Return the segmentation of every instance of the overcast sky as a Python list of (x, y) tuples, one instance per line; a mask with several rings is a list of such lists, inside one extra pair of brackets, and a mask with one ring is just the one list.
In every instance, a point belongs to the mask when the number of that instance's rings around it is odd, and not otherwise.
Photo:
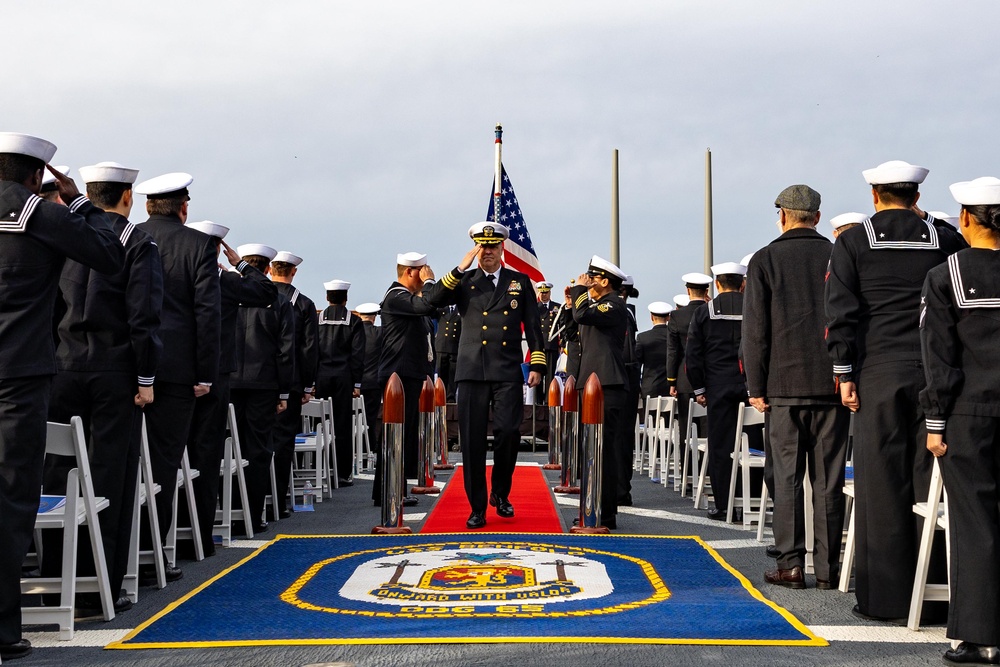
[[(324, 280), (351, 280), (350, 305), (379, 300), (393, 278), (396, 252), (425, 251), (439, 276), (456, 264), (470, 245), (466, 230), (486, 214), (493, 173), (493, 125), (504, 125), (504, 160), (546, 276), (560, 287), (584, 270), (591, 254), (610, 255), (611, 150), (621, 150), (621, 266), (637, 280), (639, 308), (682, 291), (681, 273), (703, 270), (704, 150), (711, 147), (714, 166), (715, 261), (737, 261), (775, 237), (773, 198), (788, 184), (807, 183), (823, 194), (821, 232), (829, 234), (829, 218), (846, 211), (871, 212), (870, 192), (859, 172), (889, 159), (901, 159), (931, 168), (920, 203), (925, 209), (958, 212), (946, 186), (955, 181), (1000, 174), (997, 137), (1000, 112), (1000, 5), (996, 1), (680, 2), (260, 2), (87, 2), (53, 0), (5, 6), (2, 130), (34, 133), (60, 146), (53, 163), (77, 167), (111, 159), (141, 170), (140, 180), (174, 170), (192, 173), (190, 218), (230, 225), (232, 245), (258, 241), (305, 257), (295, 284), (319, 303)], [(131, 221), (146, 220), (141, 197)]]

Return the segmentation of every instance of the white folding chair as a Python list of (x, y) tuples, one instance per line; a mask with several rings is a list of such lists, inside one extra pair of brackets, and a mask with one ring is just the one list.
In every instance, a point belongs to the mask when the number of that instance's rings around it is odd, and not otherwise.
[[(687, 427), (687, 449), (685, 453), (685, 459), (691, 458), (691, 473), (693, 478), (697, 467), (697, 483), (692, 485), (695, 489), (694, 496), (694, 507), (698, 509), (707, 509), (707, 500), (705, 489), (708, 479), (707, 471), (708, 465), (708, 436), (699, 437), (698, 427), (693, 419), (707, 416), (707, 409), (696, 402), (691, 398), (689, 404)], [(683, 475), (686, 484), (688, 467), (685, 463)]]
[[(176, 548), (178, 540), (193, 540), (195, 558), (198, 562), (204, 559), (204, 551), (200, 532), (193, 486), (193, 480), (200, 476), (200, 471), (191, 468), (186, 446), (182, 456), (181, 465), (177, 474), (177, 490), (174, 495), (172, 521), (168, 531), (164, 549), (165, 557), (172, 566), (176, 566)], [(189, 526), (179, 526), (179, 503), (181, 494), (184, 496), (188, 510)]]
[(855, 554), (855, 518), (854, 509), (855, 489), (853, 479), (848, 479), (845, 484), (843, 491), (845, 496), (845, 513), (847, 525), (847, 533), (844, 543), (844, 548), (841, 565), (840, 579), (838, 590), (844, 593), (849, 592), (851, 574), (853, 569)]
[(325, 497), (329, 497), (330, 477), (328, 470), (328, 450), (330, 443), (327, 430), (331, 423), (327, 418), (327, 399), (314, 399), (302, 406), (303, 425), (303, 434), (296, 441), (291, 481), (289, 488), (294, 506), (296, 495), (302, 495), (306, 482), (311, 485), (315, 493), (315, 502), (322, 502)]
[(353, 473), (357, 474), (370, 468), (371, 450), (368, 431), (368, 421), (363, 397), (353, 398), (353, 418), (352, 422), (354, 439), (355, 455), (354, 459), (355, 465)]
[[(655, 426), (655, 421), (653, 421), (653, 415), (658, 407), (658, 397), (647, 396), (644, 400), (642, 406), (642, 417), (640, 421), (638, 434), (635, 441), (636, 445), (633, 455), (633, 470), (641, 474), (645, 468), (648, 455), (649, 456), (651, 444), (650, 437), (652, 430)], [(652, 477), (652, 470), (650, 474)]]
[[(102, 607), (104, 620), (111, 621), (115, 616), (99, 521), (98, 512), (110, 506), (108, 499), (95, 497), (82, 421), (79, 417), (72, 417), (70, 424), (47, 423), (45, 454), (75, 458), (75, 467), (68, 472), (66, 500), (64, 506), (36, 515), (35, 530), (60, 529), (63, 535), (63, 550), (61, 556), (61, 577), (22, 578), (20, 582), (22, 595), (59, 593), (59, 606), (47, 607), (21, 607), (24, 624), (58, 624), (60, 640), (72, 640), (74, 633), (74, 606), (76, 593), (98, 593)], [(79, 529), (81, 525), (87, 526), (97, 576), (78, 577), (76, 572)]]
[[(233, 526), (235, 521), (243, 521), (245, 536), (249, 539), (253, 539), (252, 521), (248, 520), (247, 508), (249, 507), (246, 482), (244, 470), (250, 463), (242, 456), (234, 405), (229, 403), (227, 421), (230, 434), (225, 443), (223, 460), (220, 465), (220, 473), (222, 477), (221, 492), (221, 508), (216, 510), (215, 523), (213, 530), (213, 536), (217, 535), (221, 537), (222, 545), (228, 547), (234, 537)], [(237, 484), (237, 489), (240, 495), (240, 508), (233, 508), (233, 480), (235, 476)]]
[[(729, 492), (729, 500), (727, 510), (727, 522), (732, 522), (735, 504), (735, 492), (737, 473), (741, 473), (742, 483), (742, 489), (741, 502), (743, 510), (743, 526), (748, 526), (753, 522), (752, 515), (752, 499), (750, 487), (750, 468), (764, 468), (765, 457), (763, 452), (750, 452), (747, 435), (743, 432), (745, 427), (764, 424), (764, 414), (741, 402), (738, 407), (738, 411), (735, 442), (732, 456), (732, 471)], [(758, 503), (766, 504), (766, 496), (758, 497)]]
[(681, 487), (681, 459), (679, 429), (678, 420), (677, 399), (673, 397), (660, 397), (660, 415), (658, 419), (656, 435), (659, 441), (659, 451), (661, 455), (660, 466), (661, 471), (660, 480), (662, 486), (668, 486), (668, 480), (672, 480), (673, 488), (677, 492)]
[[(152, 565), (155, 569), (158, 590), (166, 586), (165, 568), (161, 543), (161, 536), (156, 508), (156, 496), (161, 490), (161, 486), (153, 481), (145, 419), (144, 415), (141, 430), (138, 481), (133, 507), (133, 527), (130, 543), (129, 561), (123, 583), (126, 594), (133, 603), (138, 600), (138, 573), (141, 565)], [(145, 509), (150, 528), (152, 549), (143, 551), (140, 546), (141, 508)]]
[(950, 601), (950, 584), (927, 584), (927, 578), (935, 533), (938, 529), (944, 531), (947, 548), (949, 571), (951, 554), (947, 496), (937, 458), (935, 458), (930, 483), (927, 501), (915, 503), (912, 511), (923, 519), (923, 525), (909, 613), (907, 627), (914, 631), (919, 630), (923, 601)]

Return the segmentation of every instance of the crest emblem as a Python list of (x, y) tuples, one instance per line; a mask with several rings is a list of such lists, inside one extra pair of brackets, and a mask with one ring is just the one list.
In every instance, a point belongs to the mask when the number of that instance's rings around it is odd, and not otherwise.
[(510, 306), (512, 309), (516, 309), (518, 307), (518, 303), (517, 300), (512, 300), (510, 304)]
[(494, 227), (490, 226), (485, 226), (483, 229), (483, 236), (487, 237), (491, 237), (494, 235), (495, 231)]
[(603, 313), (604, 313), (608, 312), (611, 308), (611, 304), (607, 303), (602, 303), (597, 305), (597, 310)]

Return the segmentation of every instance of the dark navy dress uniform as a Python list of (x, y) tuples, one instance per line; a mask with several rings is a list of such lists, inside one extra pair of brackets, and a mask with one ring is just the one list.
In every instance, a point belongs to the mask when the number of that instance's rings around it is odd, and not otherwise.
[(579, 334), (579, 326), (573, 318), (572, 308), (563, 304), (556, 316), (556, 330), (559, 336), (561, 347), (567, 354), (566, 373), (567, 378), (571, 376), (579, 381), (581, 349)]
[(0, 306), (0, 535), (4, 536), (4, 546), (0, 551), (0, 644), (13, 644), (21, 641), (20, 584), (21, 569), (31, 538), (41, 491), (51, 377), (57, 372), (53, 331), (53, 317), (60, 276), (66, 257), (111, 275), (121, 269), (125, 252), (105, 213), (81, 195), (66, 207), (44, 201), (18, 182), (0, 181)]
[(629, 317), (625, 303), (615, 291), (606, 294), (596, 301), (591, 301), (586, 286), (576, 285), (571, 288), (572, 316), (578, 325), (581, 348), (580, 371), (577, 387), (581, 394), (590, 375), (595, 373), (600, 381), (604, 396), (603, 444), (601, 466), (602, 475), (601, 490), (601, 524), (611, 527), (615, 527), (618, 502), (618, 448), (621, 444), (620, 429), (631, 427), (626, 422), (630, 412), (627, 405), (628, 376), (624, 356)]
[(365, 412), (368, 425), (368, 431), (369, 445), (372, 452), (380, 452), (382, 439), (382, 427), (381, 416), (382, 396), (378, 376), (378, 368), (382, 344), (382, 327), (376, 326), (373, 322), (363, 321), (365, 336), (365, 365), (362, 377), (361, 392), (365, 407)]
[(539, 319), (540, 329), (545, 342), (546, 372), (540, 385), (535, 393), (537, 405), (547, 405), (547, 389), (554, 376), (557, 362), (560, 352), (560, 338), (557, 332), (558, 328), (556, 321), (559, 310), (559, 304), (551, 300), (547, 302), (538, 302)]
[(855, 416), (854, 455), (856, 505), (856, 590), (859, 612), (880, 618), (904, 618), (909, 611), (919, 538), (912, 503), (926, 499), (933, 457), (925, 448), (926, 432), (918, 395), (925, 383), (919, 339), (919, 294), (927, 272), (965, 245), (958, 233), (944, 223), (926, 222), (910, 210), (890, 209), (875, 213), (870, 219), (840, 235), (834, 245), (826, 288), (827, 344), (835, 375), (853, 375), (861, 405)]
[(686, 372), (695, 396), (706, 395), (707, 405), (708, 466), (716, 509), (724, 511), (728, 507), (730, 485), (732, 476), (732, 454), (736, 435), (737, 409), (740, 402), (747, 402), (747, 392), (739, 358), (742, 324), (743, 294), (739, 292), (722, 292), (705, 307), (696, 309), (690, 325), (685, 355)]
[(466, 493), (473, 513), (485, 513), (487, 505), (486, 469), (487, 431), (491, 406), (493, 414), (493, 467), (491, 479), (491, 492), (505, 501), (510, 493), (520, 438), (520, 426), (523, 416), (522, 329), (529, 349), (531, 371), (545, 374), (544, 341), (539, 324), (539, 314), (530, 277), (502, 266), (498, 271), (495, 288), (490, 277), (479, 268), (463, 272), (456, 268), (424, 291), (425, 298), (438, 307), (454, 304), (463, 319), (456, 373), (458, 413)]
[(286, 410), (277, 415), (273, 443), (279, 513), (287, 511), (286, 499), (294, 454), (295, 436), (302, 431), (302, 399), (306, 393), (314, 393), (318, 363), (318, 318), (315, 303), (291, 284), (275, 282), (278, 293), (288, 299), (293, 311), (295, 333), (294, 366)]
[(352, 478), (353, 458), (353, 389), (361, 389), (365, 363), (365, 349), (366, 341), (362, 320), (353, 314), (343, 305), (331, 305), (324, 310), (319, 319), (318, 328), (319, 363), (317, 374), (317, 397), (331, 399), (333, 416), (338, 476), (344, 480)]
[(682, 446), (686, 446), (686, 426), (690, 400), (693, 396), (693, 390), (685, 369), (687, 339), (691, 321), (698, 309), (705, 307), (708, 301), (693, 299), (687, 305), (676, 308), (671, 314), (670, 320), (667, 325), (667, 383), (670, 388), (676, 389), (676, 410), (681, 430), (681, 438)]
[(1000, 457), (1000, 344), (1000, 252), (974, 247), (949, 256), (947, 263), (929, 270), (923, 289), (920, 322), (926, 386), (919, 394), (929, 432), (943, 433), (947, 451), (939, 460), (947, 492), (951, 539), (950, 607), (947, 637), (986, 646), (1000, 645)]
[(669, 396), (670, 385), (667, 379), (667, 353), (669, 333), (668, 324), (656, 324), (649, 330), (639, 333), (636, 337), (636, 361), (641, 367), (641, 375), (640, 396), (644, 398), (650, 396), (656, 397)]
[(459, 339), (461, 332), (461, 317), (453, 305), (440, 310), (438, 314), (437, 327), (434, 342), (436, 358), (436, 372), (445, 384), (448, 402), (454, 402), (456, 389), (455, 376)]
[(176, 474), (189, 439), (195, 408), (194, 385), (211, 384), (217, 380), (220, 358), (221, 302), (217, 259), (218, 250), (216, 241), (208, 235), (185, 226), (178, 216), (154, 215), (139, 227), (152, 237), (160, 252), (164, 285), (160, 333), (163, 348), (160, 365), (154, 385), (155, 401), (144, 408), (150, 449), (150, 459), (154, 481), (162, 487), (157, 499), (157, 513), (162, 537), (166, 535), (171, 524), (173, 499), (176, 489)]
[(274, 301), (276, 294), (275, 287), (265, 275), (241, 259), (234, 271), (219, 269), (221, 309), (220, 348), (221, 353), (219, 374), (209, 393), (197, 398), (188, 445), (188, 452), (192, 468), (203, 472), (192, 482), (203, 547), (207, 554), (214, 554), (213, 529), (219, 500), (220, 476), (204, 472), (219, 469), (224, 455), (231, 390), (231, 375), (237, 370), (236, 351), (236, 328), (240, 304), (265, 307)]
[[(84, 420), (94, 493), (109, 500), (109, 507), (99, 514), (111, 592), (116, 599), (125, 575), (132, 527), (132, 509), (138, 470), (142, 410), (133, 402), (138, 386), (152, 386), (162, 347), (158, 333), (163, 290), (159, 252), (150, 237), (121, 215), (107, 213), (125, 251), (125, 265), (116, 274), (101, 274), (72, 259), (65, 263), (59, 283), (65, 312), (58, 323), (57, 364), (60, 370), (53, 381), (49, 420), (67, 424), (74, 415)], [(44, 485), (47, 494), (65, 495), (67, 478), (73, 459), (47, 457)], [(62, 540), (59, 531), (43, 531), (47, 554), (53, 555), (42, 563), (44, 576), (59, 576), (61, 564)], [(82, 576), (94, 576), (93, 562), (89, 546), (80, 551), (78, 570)]]

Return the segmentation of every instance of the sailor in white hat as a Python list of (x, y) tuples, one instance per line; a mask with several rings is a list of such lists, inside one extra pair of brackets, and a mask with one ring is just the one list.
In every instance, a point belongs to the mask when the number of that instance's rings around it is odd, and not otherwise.
[(833, 230), (833, 235), (836, 240), (842, 233), (863, 223), (869, 217), (865, 214), (856, 212), (848, 212), (837, 215), (830, 219), (830, 223)]
[(944, 222), (957, 229), (959, 228), (959, 216), (950, 214), (943, 211), (930, 211), (928, 214), (929, 218)]
[[(713, 281), (710, 276), (697, 272), (690, 272), (681, 276), (681, 280), (685, 285), (686, 293), (675, 296), (673, 300), (677, 307), (671, 315), (668, 325), (667, 348), (667, 381), (670, 387), (670, 395), (677, 398), (676, 406), (681, 423), (685, 423), (687, 417), (689, 402), (693, 395), (693, 390), (684, 368), (688, 328), (695, 312), (706, 305), (709, 299), (709, 290)], [(682, 440), (686, 440), (686, 434), (681, 433)]]
[[(270, 262), (270, 277), (279, 293), (291, 303), (295, 324), (295, 364), (287, 409), (278, 415), (274, 431), (275, 467), (279, 499), (278, 510), (281, 517), (291, 516), (286, 501), (288, 483), (295, 447), (295, 437), (301, 430), (301, 415), (302, 405), (312, 399), (315, 393), (316, 372), (318, 365), (318, 324), (317, 307), (312, 299), (292, 285), (303, 258), (291, 251), (279, 250)], [(375, 422), (375, 417), (369, 412), (369, 423)]]
[(42, 484), (42, 464), (52, 376), (56, 371), (56, 356), (52, 333), (54, 306), (59, 286), (59, 271), (66, 258), (111, 275), (121, 269), (125, 252), (104, 211), (93, 205), (79, 192), (71, 179), (59, 173), (56, 177), (61, 198), (68, 206), (53, 204), (38, 197), (46, 167), (57, 149), (51, 142), (28, 135), (0, 131), (0, 266), (34, 268), (5, 272), (0, 303), (0, 380), (3, 384), (5, 398), (0, 404), (0, 432), (18, 435), (0, 441), (0, 478), (17, 482), (0, 484), (0, 532), (5, 538), (4, 554), (0, 559), (0, 650), (4, 659), (20, 657), (31, 651), (30, 641), (21, 638), (20, 591), (21, 565), (29, 547)]
[(950, 185), (952, 195), (961, 206), (959, 228), (971, 247), (949, 257), (948, 262), (930, 270), (923, 287), (920, 320), (923, 361), (927, 384), (920, 398), (925, 410), (928, 450), (938, 459), (947, 493), (949, 509), (951, 562), (962, 565), (952, 568), (950, 585), (958, 594), (951, 596), (947, 637), (962, 643), (944, 653), (945, 664), (996, 664), (1000, 632), (1000, 582), (996, 566), (998, 559), (995, 546), (1000, 540), (996, 501), (1000, 487), (996, 407), (1000, 402), (1000, 328), (996, 314), (1000, 299), (1000, 209), (1000, 178), (983, 177)]
[(672, 304), (662, 301), (654, 301), (648, 305), (652, 328), (636, 335), (636, 360), (641, 366), (641, 385), (640, 396), (644, 399), (650, 397), (669, 396), (670, 385), (667, 381), (666, 368), (668, 325), (670, 314), (675, 308)]
[[(425, 299), (438, 308), (455, 305), (462, 319), (456, 373), (458, 410), (466, 493), (472, 511), (466, 524), (470, 530), (486, 526), (487, 505), (494, 506), (500, 518), (514, 517), (514, 508), (509, 499), (520, 439), (519, 427), (523, 409), (522, 387), (526, 378), (529, 387), (538, 386), (546, 369), (545, 340), (541, 332), (538, 308), (531, 279), (525, 274), (502, 265), (503, 243), (509, 233), (505, 226), (493, 222), (479, 222), (467, 231), (475, 244), (455, 268), (425, 290)], [(491, 403), (493, 410), (493, 462), (491, 493), (487, 495), (486, 466), (488, 416)], [(527, 378), (522, 373), (522, 328), (529, 351), (529, 372)], [(478, 260), (478, 269), (471, 268)]]
[[(625, 274), (619, 293), (625, 303), (628, 316), (628, 327), (623, 354), (628, 378), (628, 387), (625, 401), (630, 405), (639, 403), (641, 388), (641, 361), (637, 360), (636, 347), (636, 339), (638, 332), (638, 324), (634, 305), (628, 303), (629, 298), (638, 298), (639, 292), (635, 286), (634, 277), (630, 274)], [(635, 429), (623, 429), (619, 431), (621, 441), (617, 448), (619, 454), (618, 463), (618, 504), (624, 506), (632, 506), (631, 483), (634, 466), (631, 454), (635, 448)]]
[[(52, 172), (47, 170), (43, 176), (42, 186), (39, 194), (44, 199), (51, 202), (65, 205), (65, 202), (59, 197), (58, 186), (55, 176)], [(70, 167), (63, 165), (58, 165), (51, 168), (66, 176), (69, 176)]]
[(382, 327), (376, 325), (376, 319), (380, 310), (379, 303), (367, 302), (358, 305), (355, 309), (362, 323), (365, 335), (365, 361), (361, 384), (361, 396), (364, 403), (367, 420), (368, 437), (372, 448), (377, 451), (381, 449), (382, 436), (381, 431), (380, 411), (382, 399), (382, 393), (378, 378), (379, 359), (382, 345)]
[(689, 304), (691, 300), (687, 294), (675, 294), (672, 299), (675, 309), (678, 309)]
[(842, 234), (834, 245), (826, 287), (825, 308), (828, 322), (827, 347), (843, 404), (855, 411), (854, 448), (862, 457), (854, 462), (866, 472), (855, 480), (857, 522), (856, 565), (857, 614), (874, 619), (903, 618), (908, 614), (913, 583), (911, 573), (920, 536), (912, 520), (913, 489), (927, 488), (931, 466), (917, 422), (922, 412), (917, 397), (926, 382), (920, 365), (919, 316), (922, 285), (929, 270), (966, 245), (957, 232), (944, 223), (928, 223), (914, 210), (919, 196), (918, 186), (928, 174), (926, 169), (894, 160), (863, 173), (870, 186), (876, 212), (856, 230)]

